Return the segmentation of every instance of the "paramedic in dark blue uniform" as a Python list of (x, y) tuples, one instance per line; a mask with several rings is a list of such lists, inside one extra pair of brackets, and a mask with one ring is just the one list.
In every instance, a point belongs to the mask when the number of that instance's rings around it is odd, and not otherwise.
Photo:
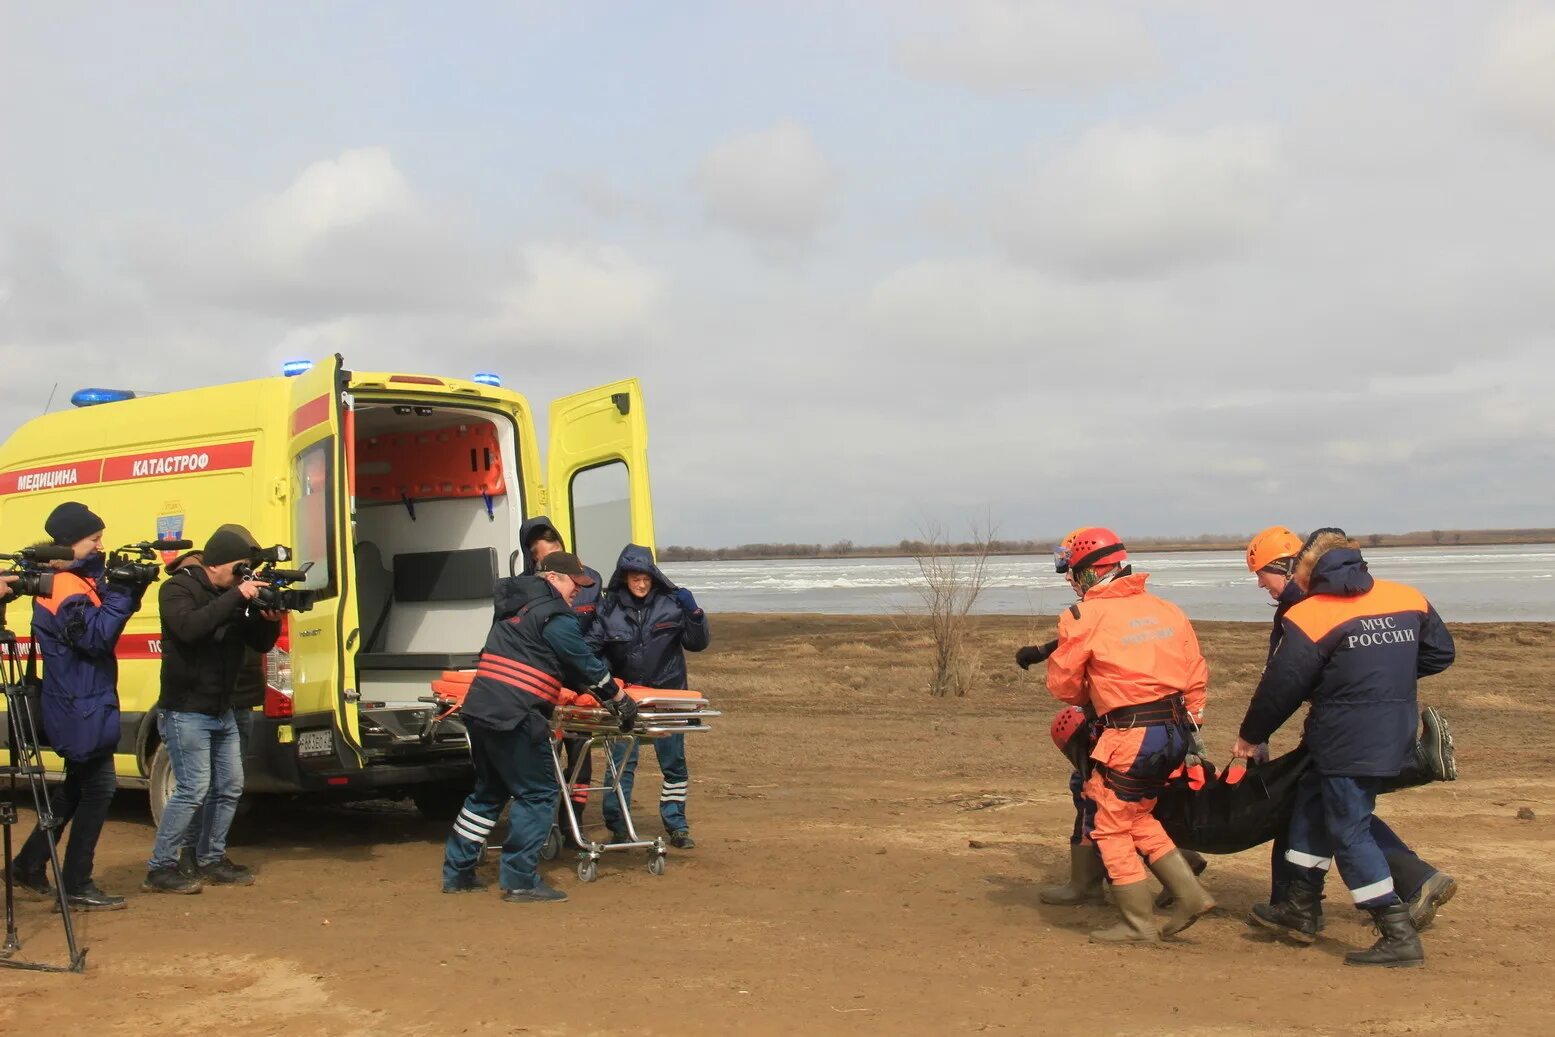
[(1280, 636), (1246, 713), (1232, 753), (1250, 758), (1305, 700), (1312, 704), (1303, 731), (1314, 765), (1301, 781), (1290, 827), (1286, 861), (1297, 869), (1285, 904), (1260, 905), (1253, 915), (1259, 923), (1310, 943), (1321, 924), (1324, 879), (1334, 862), (1356, 907), (1369, 911), (1381, 936), (1372, 948), (1346, 954), (1346, 964), (1390, 967), (1423, 965), (1423, 950), (1407, 905), (1401, 900), (1371, 824), (1376, 794), (1402, 769), (1415, 743), (1418, 678), (1446, 670), (1456, 656), (1452, 637), (1428, 600), (1414, 588), (1372, 578), (1356, 542), (1337, 529), (1314, 532), (1297, 557), (1293, 577), (1305, 595), (1284, 613)]
[(566, 894), (543, 883), (537, 871), (540, 849), (554, 816), (558, 791), (550, 750), (550, 719), (565, 684), (593, 695), (620, 718), (622, 730), (629, 730), (636, 716), (636, 704), (620, 692), (604, 662), (585, 643), (570, 604), (578, 589), (593, 582), (580, 561), (570, 553), (556, 551), (538, 561), (535, 574), (499, 580), (494, 597), (496, 616), (460, 713), (470, 736), (476, 783), (454, 823), (445, 847), (443, 891), (453, 893), (485, 888), (474, 872), (484, 845), (504, 805), (511, 799), (508, 836), (502, 847), (499, 878), (505, 901), (519, 903), (567, 900)]

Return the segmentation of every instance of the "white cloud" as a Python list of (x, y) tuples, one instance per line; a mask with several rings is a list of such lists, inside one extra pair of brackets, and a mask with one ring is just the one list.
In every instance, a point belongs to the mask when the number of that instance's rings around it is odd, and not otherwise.
[(900, 62), (912, 75), (987, 92), (1048, 92), (1090, 89), (1132, 80), (1155, 71), (1162, 64), (1158, 50), (1141, 22), (1123, 12), (1100, 4), (1049, 0), (961, 0), (941, 5), (954, 23), (936, 25), (931, 32), (902, 40), (897, 48)]
[(787, 120), (765, 130), (739, 135), (720, 142), (704, 155), (693, 178), (710, 219), (759, 240), (791, 244), (802, 243), (812, 237), (832, 216), (838, 187), (838, 175), (805, 126)]
[(1497, 113), (1511, 122), (1555, 142), (1555, 5), (1520, 3), (1505, 10), (1492, 24), (1487, 37), (1482, 72), (1482, 84), (1486, 100)]
[(1229, 124), (1197, 133), (1171, 133), (1155, 127), (1105, 124), (1091, 130), (1007, 192), (993, 216), (995, 231), (1018, 258), (1087, 275), (1140, 276), (1221, 259), (1244, 248), (1270, 225), (1275, 215), (1280, 167), (1279, 136), (1271, 126)]
[(543, 244), (528, 246), (521, 251), (522, 278), (501, 295), (501, 315), (492, 331), (524, 340), (588, 344), (645, 332), (663, 292), (662, 277), (617, 246)]

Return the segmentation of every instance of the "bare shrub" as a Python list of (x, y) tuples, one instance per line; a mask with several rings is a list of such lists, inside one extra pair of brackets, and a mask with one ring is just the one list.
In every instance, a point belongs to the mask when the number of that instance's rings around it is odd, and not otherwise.
[(932, 696), (966, 696), (974, 684), (980, 668), (980, 655), (972, 636), (968, 616), (986, 584), (994, 530), (986, 518), (981, 526), (973, 524), (971, 542), (951, 544), (943, 527), (932, 523), (921, 529), (921, 539), (915, 542), (912, 557), (919, 570), (922, 582), (916, 586), (922, 605), (920, 617), (932, 641), (932, 669), (929, 689)]

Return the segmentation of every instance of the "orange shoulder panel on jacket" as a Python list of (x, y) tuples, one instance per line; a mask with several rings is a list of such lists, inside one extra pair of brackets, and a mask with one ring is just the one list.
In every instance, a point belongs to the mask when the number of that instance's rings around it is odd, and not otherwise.
[(1286, 618), (1315, 643), (1342, 624), (1356, 618), (1412, 611), (1425, 612), (1429, 606), (1425, 597), (1413, 587), (1379, 579), (1368, 593), (1355, 596), (1315, 595), (1299, 602), (1287, 612)]
[(101, 604), (96, 592), (95, 584), (71, 572), (59, 572), (54, 575), (53, 592), (46, 598), (37, 598), (36, 601), (51, 614), (56, 614), (59, 607), (69, 598), (85, 594), (94, 606)]

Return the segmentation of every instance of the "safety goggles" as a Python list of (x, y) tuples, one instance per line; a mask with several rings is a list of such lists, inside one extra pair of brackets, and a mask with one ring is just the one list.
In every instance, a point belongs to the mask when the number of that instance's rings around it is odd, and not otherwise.
[(1054, 547), (1053, 554), (1055, 572), (1061, 574), (1066, 573), (1069, 569), (1072, 553), (1071, 548), (1062, 544)]

